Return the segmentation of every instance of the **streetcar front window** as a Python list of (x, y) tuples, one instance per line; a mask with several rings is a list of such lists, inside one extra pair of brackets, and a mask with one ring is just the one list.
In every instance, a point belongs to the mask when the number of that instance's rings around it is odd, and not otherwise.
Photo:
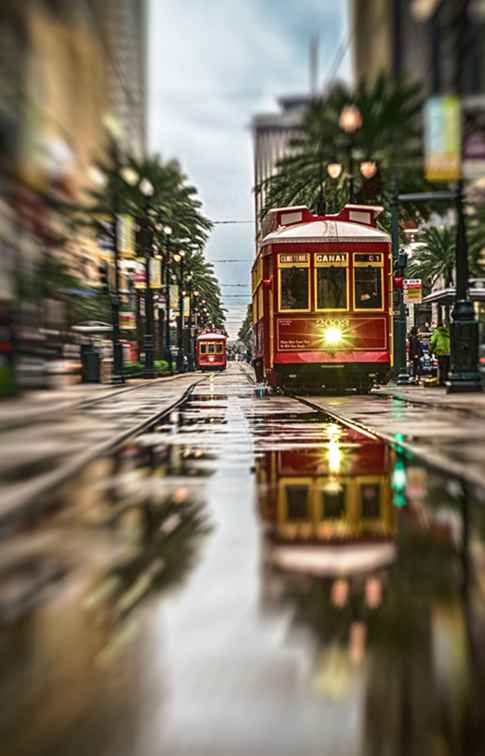
[(357, 267), (354, 269), (355, 283), (355, 300), (354, 305), (355, 309), (382, 309), (383, 305), (382, 278), (382, 269), (373, 267)]
[(366, 483), (360, 486), (361, 506), (361, 515), (363, 519), (375, 519), (380, 516), (381, 508), (381, 490), (379, 484)]
[(222, 344), (218, 344), (217, 343), (216, 348), (217, 353), (222, 353), (223, 349)]
[(202, 354), (206, 354), (206, 344), (201, 344), (200, 347), (200, 353)]
[(288, 521), (298, 521), (307, 519), (308, 515), (308, 495), (309, 491), (308, 486), (299, 484), (292, 484), (285, 487), (287, 503), (287, 517)]
[(280, 268), (280, 309), (289, 311), (296, 310), (309, 310), (309, 271), (308, 267), (300, 267), (294, 266), (286, 268)]
[(317, 310), (338, 309), (347, 309), (348, 305), (347, 300), (347, 267), (318, 267), (316, 270), (316, 285)]
[(214, 354), (215, 352), (215, 344), (209, 344), (208, 347), (208, 353), (210, 354)]
[(346, 490), (344, 486), (337, 489), (325, 491), (322, 492), (323, 516), (324, 519), (340, 519), (345, 516), (346, 512), (345, 500)]

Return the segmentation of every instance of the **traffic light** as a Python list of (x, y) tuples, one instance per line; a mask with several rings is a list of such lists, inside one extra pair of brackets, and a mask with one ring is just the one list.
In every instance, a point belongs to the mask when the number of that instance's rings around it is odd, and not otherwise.
[(109, 293), (109, 284), (108, 263), (102, 263), (98, 268), (100, 288), (103, 293)]

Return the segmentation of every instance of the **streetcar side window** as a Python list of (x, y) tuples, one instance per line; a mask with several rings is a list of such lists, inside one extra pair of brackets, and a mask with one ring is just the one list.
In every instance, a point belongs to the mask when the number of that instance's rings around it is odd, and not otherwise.
[(280, 268), (280, 309), (289, 311), (296, 310), (309, 310), (309, 267), (291, 266), (293, 267)]
[(200, 353), (202, 354), (206, 354), (206, 344), (201, 344), (200, 347)]

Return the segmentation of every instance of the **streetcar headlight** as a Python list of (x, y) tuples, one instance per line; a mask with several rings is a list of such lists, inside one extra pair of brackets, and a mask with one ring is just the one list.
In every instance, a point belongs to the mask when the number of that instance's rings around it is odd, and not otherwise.
[(326, 345), (336, 345), (342, 342), (343, 336), (342, 330), (338, 327), (330, 326), (324, 329), (323, 335), (323, 339)]
[(214, 363), (214, 358), (213, 356), (209, 356), (208, 361), (212, 363), (213, 361)]

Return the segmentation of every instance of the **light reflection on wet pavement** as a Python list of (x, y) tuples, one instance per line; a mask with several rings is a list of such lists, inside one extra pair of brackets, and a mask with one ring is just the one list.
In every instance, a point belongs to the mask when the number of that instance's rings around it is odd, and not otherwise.
[(201, 383), (186, 406), (111, 457), (97, 460), (58, 495), (58, 515), (5, 543), (0, 559), (0, 631), (1, 679), (0, 739), (4, 756), (157, 755), (237, 756), (254, 752), (281, 756), (335, 754), (343, 756), (483, 754), (485, 723), (481, 712), (485, 681), (484, 607), (485, 575), (485, 512), (480, 493), (455, 480), (443, 480), (379, 441), (285, 397), (255, 398), (254, 389), (234, 367), (225, 374)]

